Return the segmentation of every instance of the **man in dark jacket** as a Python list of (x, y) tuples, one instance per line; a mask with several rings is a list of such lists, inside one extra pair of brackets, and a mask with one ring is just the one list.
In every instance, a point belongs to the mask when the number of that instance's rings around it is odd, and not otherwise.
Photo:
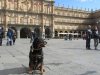
[(92, 34), (91, 27), (89, 24), (87, 31), (86, 29), (86, 49), (90, 49), (88, 50), (92, 49), (90, 47), (91, 38)]
[(8, 41), (7, 40), (7, 45), (11, 45), (10, 46), (12, 45), (13, 37), (13, 30), (10, 28), (9, 28), (7, 33), (7, 37)]
[(0, 27), (0, 46), (2, 46), (2, 42), (3, 34), (3, 29), (4, 28)]

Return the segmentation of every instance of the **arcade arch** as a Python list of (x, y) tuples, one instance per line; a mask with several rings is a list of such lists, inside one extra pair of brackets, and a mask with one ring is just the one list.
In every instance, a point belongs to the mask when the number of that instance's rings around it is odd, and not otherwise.
[(58, 31), (55, 31), (55, 38), (58, 37)]
[(48, 28), (46, 28), (45, 31), (45, 36), (46, 38), (50, 38), (51, 36), (51, 30)]
[(17, 33), (18, 35), (16, 27), (11, 26), (10, 28), (13, 29), (16, 35), (16, 37), (18, 37)]
[(40, 28), (36, 27), (34, 30), (35, 35), (38, 37), (42, 36), (41, 35), (41, 33)]
[(25, 27), (23, 28), (21, 28), (20, 33), (20, 38), (30, 38), (31, 30), (29, 28)]

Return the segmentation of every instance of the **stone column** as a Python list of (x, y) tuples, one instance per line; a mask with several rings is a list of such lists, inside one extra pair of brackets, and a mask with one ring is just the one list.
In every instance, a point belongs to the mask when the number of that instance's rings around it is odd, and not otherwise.
[(22, 28), (17, 28), (17, 38), (20, 39), (20, 29)]
[[(7, 17), (7, 12), (5, 11), (3, 13), (3, 21), (4, 27), (3, 25), (5, 33), (5, 38), (8, 30), (8, 26)], [(7, 10), (6, 9), (7, 0), (5, 0), (4, 3), (4, 10)]]
[[(42, 34), (41, 35), (42, 39), (45, 35), (45, 31), (44, 24), (44, 15), (42, 14), (41, 17), (41, 26), (42, 24), (41, 28), (41, 32)], [(41, 5), (42, 3), (41, 8), (42, 12), (43, 13), (45, 8), (44, 7), (44, 3), (45, 2), (41, 1)]]
[(54, 15), (53, 17), (54, 11), (54, 1), (52, 1), (51, 4), (51, 10), (52, 12), (51, 21), (52, 19), (51, 24), (51, 28), (52, 34), (52, 38), (54, 38)]
[(81, 31), (81, 39), (83, 36), (83, 31)]

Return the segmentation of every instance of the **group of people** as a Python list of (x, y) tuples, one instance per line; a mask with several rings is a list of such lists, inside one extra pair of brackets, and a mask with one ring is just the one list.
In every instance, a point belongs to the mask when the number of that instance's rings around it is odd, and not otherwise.
[(15, 44), (16, 38), (16, 33), (14, 29), (10, 28), (9, 28), (7, 32), (7, 45), (11, 45), (10, 46)]
[[(16, 34), (15, 30), (10, 27), (9, 26), (7, 33), (7, 44), (6, 42), (7, 47), (9, 44), (10, 46), (15, 44), (16, 38)], [(2, 46), (2, 40), (4, 36), (4, 32), (3, 27), (0, 27), (0, 46)]]
[(86, 37), (85, 35), (86, 43), (86, 49), (91, 50), (90, 45), (92, 37), (94, 40), (94, 47), (96, 51), (97, 49), (97, 47), (99, 43), (99, 39), (100, 37), (99, 32), (97, 26), (96, 26), (92, 29), (90, 25), (89, 25), (87, 30), (86, 31)]
[(72, 34), (68, 34), (70, 35), (66, 35), (64, 39), (66, 40), (70, 39), (68, 40), (72, 40), (73, 37)]

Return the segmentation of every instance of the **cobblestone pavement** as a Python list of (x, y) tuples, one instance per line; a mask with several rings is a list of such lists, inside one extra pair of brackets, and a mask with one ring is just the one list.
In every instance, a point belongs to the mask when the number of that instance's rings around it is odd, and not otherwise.
[[(92, 50), (86, 50), (85, 47), (85, 40), (80, 39), (78, 40), (72, 40), (72, 41), (60, 39), (51, 39), (49, 40), (45, 40), (48, 42), (45, 48), (43, 49), (44, 53), (44, 62), (46, 73), (45, 71), (44, 75), (100, 75), (100, 45), (98, 46), (98, 50), (94, 50), (93, 43), (93, 39), (91, 45)], [(12, 46), (7, 46), (5, 45), (6, 41), (7, 40), (3, 40), (3, 46), (0, 46), (0, 75), (29, 75), (27, 74), (28, 70), (28, 64), (29, 58), (28, 58), (30, 47), (31, 43), (30, 45), (29, 39), (17, 39), (16, 44)], [(39, 75), (38, 73), (37, 75)]]

